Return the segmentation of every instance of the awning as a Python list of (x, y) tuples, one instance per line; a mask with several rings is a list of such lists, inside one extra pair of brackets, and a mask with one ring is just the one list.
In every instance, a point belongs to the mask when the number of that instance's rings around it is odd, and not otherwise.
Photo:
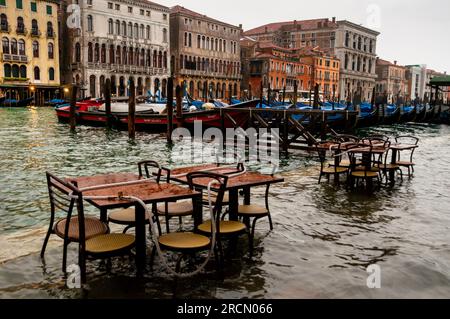
[(436, 77), (430, 80), (430, 86), (450, 86), (450, 76), (439, 76), (441, 77)]

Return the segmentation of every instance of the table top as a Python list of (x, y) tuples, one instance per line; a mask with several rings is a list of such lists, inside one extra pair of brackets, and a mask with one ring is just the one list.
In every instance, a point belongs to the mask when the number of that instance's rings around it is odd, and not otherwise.
[(357, 154), (384, 154), (387, 150), (387, 148), (379, 147), (372, 147), (374, 148), (366, 147), (360, 147), (356, 148), (353, 148), (347, 152)]
[[(226, 190), (235, 189), (239, 189), (249, 187), (253, 187), (284, 182), (284, 178), (277, 177), (269, 175), (265, 175), (255, 172), (247, 172), (243, 174), (235, 177), (228, 178)], [(186, 174), (194, 172), (198, 172), (207, 170), (209, 172), (226, 175), (227, 174), (238, 173), (237, 168), (223, 167), (218, 166), (215, 164), (205, 164), (207, 165), (202, 165), (177, 169), (171, 170), (171, 179), (178, 182), (185, 184), (187, 183), (187, 179)], [(204, 179), (197, 179), (197, 186), (207, 187), (210, 180), (206, 178)]]
[[(138, 175), (134, 174), (108, 174), (88, 177), (68, 178), (67, 180), (77, 182), (80, 189), (101, 185), (135, 181), (141, 181), (140, 183), (120, 186), (112, 186), (94, 190), (88, 190), (83, 192), (83, 196), (87, 197), (92, 196), (117, 196), (120, 194), (123, 196), (131, 196), (139, 198), (144, 202), (148, 204), (169, 201), (175, 201), (197, 197), (201, 197), (201, 193), (189, 189), (178, 185), (163, 183), (158, 184), (153, 180), (146, 180), (140, 179)], [(86, 200), (96, 207), (102, 209), (113, 209), (131, 206), (129, 201), (113, 200)]]
[(391, 144), (391, 149), (402, 151), (403, 150), (410, 150), (415, 149), (419, 147), (418, 145), (410, 144)]

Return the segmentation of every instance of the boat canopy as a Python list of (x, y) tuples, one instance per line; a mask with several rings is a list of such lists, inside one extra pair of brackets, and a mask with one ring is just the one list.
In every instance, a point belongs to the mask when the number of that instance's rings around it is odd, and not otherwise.
[(441, 77), (436, 77), (432, 79), (431, 78), (430, 85), (433, 86), (442, 86), (447, 87), (445, 86), (450, 86), (450, 76), (439, 76)]

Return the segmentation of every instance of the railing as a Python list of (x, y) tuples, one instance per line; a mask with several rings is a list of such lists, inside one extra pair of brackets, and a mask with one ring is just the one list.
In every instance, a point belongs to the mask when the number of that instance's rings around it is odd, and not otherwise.
[(191, 76), (205, 76), (218, 78), (229, 79), (241, 79), (242, 76), (239, 74), (229, 74), (217, 72), (205, 71), (195, 70), (181, 69), (181, 74)]
[(1, 24), (0, 27), (0, 31), (3, 32), (10, 32), (10, 28), (8, 24)]
[(37, 29), (32, 28), (31, 32), (31, 36), (34, 37), (39, 37), (41, 36), (41, 32)]
[(28, 63), (28, 59), (26, 55), (21, 55), (7, 54), (3, 54), (3, 62), (13, 62)]
[(54, 38), (55, 36), (55, 34), (53, 30), (48, 30), (47, 33), (47, 38)]
[(19, 34), (26, 35), (27, 31), (27, 29), (23, 26), (18, 26), (16, 29), (16, 33)]

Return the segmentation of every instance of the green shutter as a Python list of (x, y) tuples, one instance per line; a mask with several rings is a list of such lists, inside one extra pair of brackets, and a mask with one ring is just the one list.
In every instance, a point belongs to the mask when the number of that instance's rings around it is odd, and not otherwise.
[(48, 5), (47, 4), (46, 10), (47, 8), (47, 13), (48, 15), (52, 15), (52, 6)]
[(37, 6), (36, 2), (31, 2), (31, 11), (33, 12), (37, 12)]
[(6, 6), (6, 0), (0, 0), (0, 6)]
[(22, 0), (16, 0), (16, 8), (19, 9), (23, 9), (23, 4)]

